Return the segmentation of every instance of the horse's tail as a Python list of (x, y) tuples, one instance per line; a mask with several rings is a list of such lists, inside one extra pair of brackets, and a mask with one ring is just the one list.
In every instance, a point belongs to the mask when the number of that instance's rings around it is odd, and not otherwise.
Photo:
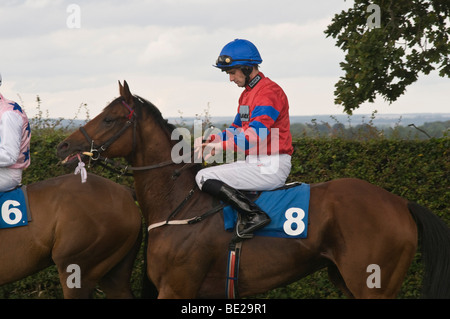
[(424, 298), (450, 298), (450, 228), (437, 216), (427, 209), (413, 202), (408, 202), (408, 208), (416, 222), (421, 240), (422, 259), (425, 267), (422, 292)]

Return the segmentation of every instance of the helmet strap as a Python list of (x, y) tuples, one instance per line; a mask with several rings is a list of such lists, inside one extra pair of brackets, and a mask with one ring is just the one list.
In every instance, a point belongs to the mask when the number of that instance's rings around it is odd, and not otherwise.
[(246, 80), (245, 83), (246, 87), (250, 82), (250, 76), (253, 70), (253, 67), (246, 66), (242, 66), (244, 67), (241, 67), (241, 71), (242, 71), (244, 75)]

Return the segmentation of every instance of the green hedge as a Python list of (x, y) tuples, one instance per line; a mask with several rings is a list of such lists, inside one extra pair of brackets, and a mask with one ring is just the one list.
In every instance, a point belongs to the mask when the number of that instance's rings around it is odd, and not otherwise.
[[(424, 141), (407, 141), (378, 138), (366, 141), (355, 141), (339, 139), (323, 139), (307, 138), (294, 141), (295, 150), (290, 181), (298, 181), (310, 183), (320, 182), (345, 177), (357, 177), (382, 187), (394, 193), (428, 207), (450, 225), (450, 189), (449, 185), (450, 167), (450, 138), (431, 139)], [(59, 165), (55, 150), (58, 143), (64, 139), (67, 134), (62, 130), (46, 129), (33, 130), (31, 150), (32, 164), (24, 173), (24, 183), (27, 184), (71, 172)], [(0, 287), (0, 298), (61, 298), (62, 294), (55, 266), (42, 271), (23, 280)], [(257, 297), (262, 298), (342, 298), (341, 293), (329, 283), (325, 269), (285, 287), (279, 288)], [(401, 290), (400, 298), (416, 298), (420, 296), (421, 271), (420, 256), (418, 253)], [(134, 269), (132, 287), (136, 296), (140, 296), (143, 255), (142, 249)], [(90, 170), (127, 186), (132, 185), (132, 179), (121, 177), (101, 169)], [(97, 292), (96, 297), (103, 298), (102, 292)]]

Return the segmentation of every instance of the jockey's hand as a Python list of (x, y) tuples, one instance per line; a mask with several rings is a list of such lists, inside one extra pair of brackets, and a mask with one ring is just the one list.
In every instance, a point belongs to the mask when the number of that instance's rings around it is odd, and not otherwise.
[(194, 159), (197, 160), (201, 160), (203, 152), (203, 147), (204, 149), (203, 142), (203, 137), (201, 136), (194, 140)]
[(208, 141), (203, 142), (203, 137), (199, 137), (194, 140), (194, 157), (196, 161), (201, 161), (203, 157), (205, 161), (206, 161), (217, 154), (219, 154), (223, 149), (222, 143), (220, 138), (219, 136), (215, 136), (211, 139), (206, 140)]
[(205, 161), (209, 163), (209, 159), (217, 154), (222, 154), (223, 147), (222, 142), (220, 139), (215, 139), (215, 140), (208, 143), (205, 143), (201, 145), (204, 147), (203, 153)]

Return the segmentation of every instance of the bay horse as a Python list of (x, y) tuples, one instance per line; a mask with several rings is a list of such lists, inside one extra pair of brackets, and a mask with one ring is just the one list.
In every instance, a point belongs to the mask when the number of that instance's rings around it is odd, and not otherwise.
[[(257, 237), (243, 242), (239, 271), (238, 292), (241, 297), (257, 294), (293, 282), (326, 266), (332, 282), (350, 298), (392, 298), (396, 297), (416, 252), (420, 234), (425, 270), (423, 289), (424, 298), (450, 298), (450, 228), (429, 210), (363, 180), (346, 178), (310, 185), (310, 195), (308, 237), (304, 239)], [(228, 247), (233, 234), (224, 230), (223, 214), (214, 214), (198, 223), (179, 225), (165, 223), (176, 211), (178, 220), (189, 220), (211, 210), (216, 202), (212, 197), (196, 188), (194, 178), (199, 167), (174, 163), (171, 158), (172, 147), (178, 142), (170, 138), (175, 127), (167, 122), (155, 106), (141, 97), (131, 94), (127, 81), (119, 84), (120, 96), (112, 101), (101, 113), (58, 145), (57, 150), (59, 158), (90, 151), (92, 159), (125, 158), (131, 166), (138, 200), (147, 224), (152, 226), (148, 233), (147, 274), (158, 290), (158, 298), (224, 298)], [(368, 284), (373, 265), (378, 266), (381, 286), (375, 287)]]
[(141, 215), (130, 190), (109, 180), (89, 173), (86, 182), (82, 184), (78, 175), (64, 175), (27, 185), (31, 221), (25, 226), (0, 230), (0, 285), (16, 281), (54, 264), (56, 265), (65, 298), (90, 298), (98, 283), (108, 298), (133, 298), (130, 283), (132, 269), (142, 238)]

